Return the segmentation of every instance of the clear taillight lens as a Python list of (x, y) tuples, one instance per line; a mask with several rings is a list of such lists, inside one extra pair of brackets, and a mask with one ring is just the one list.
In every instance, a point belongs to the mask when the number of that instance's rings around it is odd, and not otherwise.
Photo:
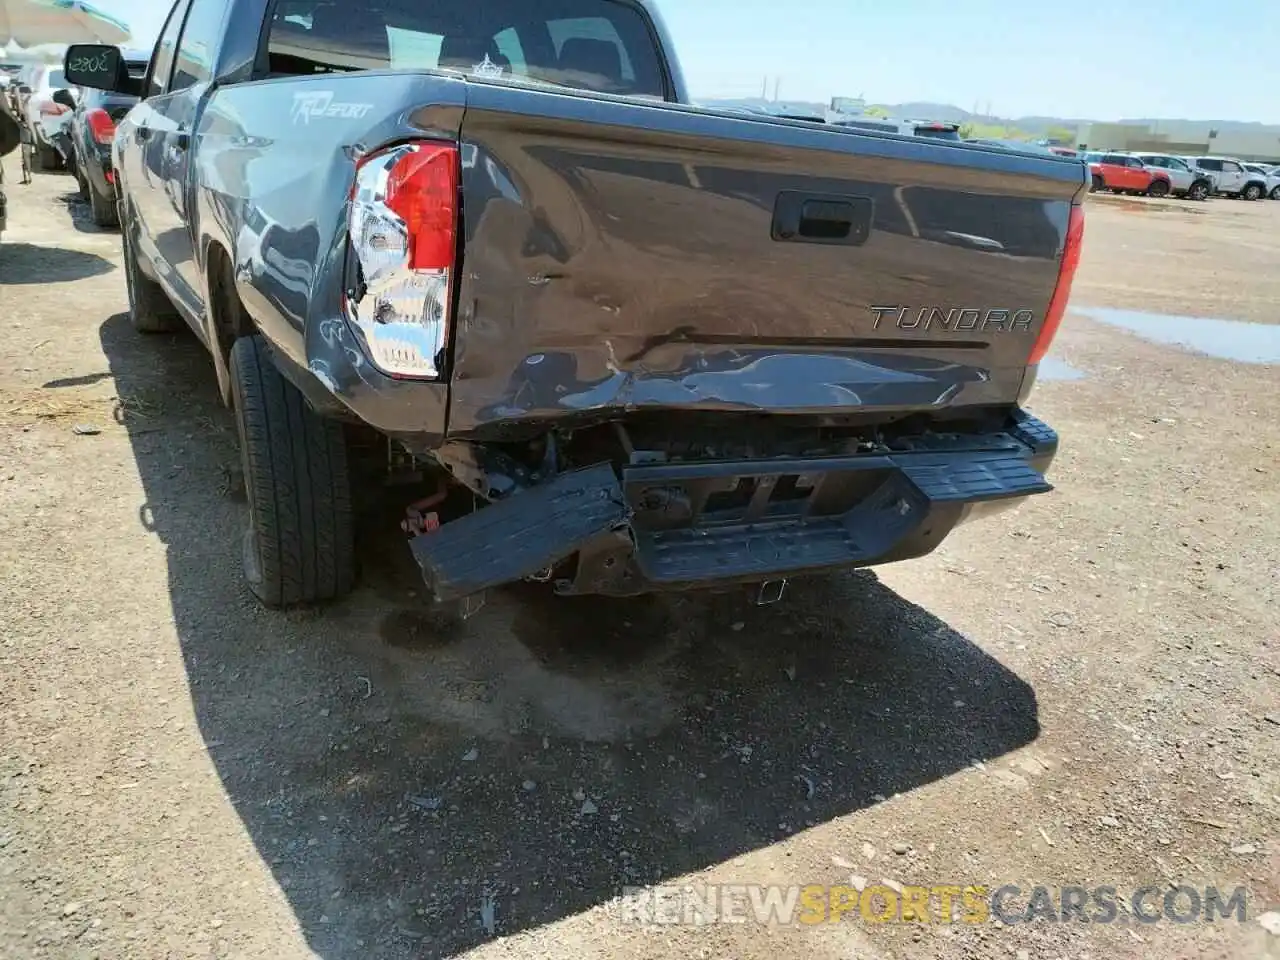
[(416, 141), (364, 157), (357, 169), (349, 213), (350, 250), (358, 268), (357, 285), (347, 293), (347, 316), (360, 335), (371, 361), (387, 375), (416, 378), (439, 378), (449, 333), (451, 292), (455, 260), (458, 205), (459, 154), (455, 145)]

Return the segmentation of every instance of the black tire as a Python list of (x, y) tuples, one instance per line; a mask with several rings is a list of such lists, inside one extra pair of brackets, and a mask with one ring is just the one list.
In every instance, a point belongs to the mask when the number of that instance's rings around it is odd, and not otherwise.
[(1255, 201), (1261, 198), (1264, 192), (1264, 188), (1258, 184), (1254, 183), (1250, 183), (1245, 188), (1241, 195), (1242, 198), (1247, 201)]
[(1100, 175), (1092, 175), (1091, 179), (1090, 192), (1099, 192), (1105, 188), (1105, 181)]
[(57, 149), (49, 145), (39, 144), (36, 151), (36, 169), (44, 171), (56, 171), (62, 167), (62, 158)]
[(87, 201), (91, 200), (91, 188), (78, 162), (73, 172), (77, 181), (78, 193), (81, 200)]
[(95, 225), (104, 228), (118, 227), (119, 222), (116, 204), (111, 200), (103, 198), (96, 189), (86, 185), (91, 211), (91, 216)]
[(1272, 189), (1269, 195), (1269, 199), (1280, 201), (1280, 184), (1278, 186)]
[(318, 416), (300, 393), (276, 368), (260, 335), (238, 339), (232, 348), (230, 363), (233, 398), (250, 519), (244, 542), (244, 573), (251, 590), (265, 606), (276, 608), (338, 599), (354, 587), (356, 566), (349, 468), (342, 424)]
[[(181, 328), (182, 321), (175, 308), (159, 284), (144, 274), (139, 267), (129, 236), (130, 232), (126, 227), (121, 229), (123, 269), (126, 279), (130, 318), (133, 328), (140, 333), (171, 333)], [(126, 223), (122, 206), (117, 219), (122, 224)]]
[(1187, 198), (1194, 201), (1205, 201), (1208, 197), (1210, 191), (1209, 185), (1200, 180), (1192, 183), (1187, 192)]
[(1169, 181), (1161, 179), (1156, 179), (1151, 183), (1147, 189), (1146, 194), (1151, 197), (1156, 198), (1162, 198), (1167, 197), (1170, 191), (1170, 185)]

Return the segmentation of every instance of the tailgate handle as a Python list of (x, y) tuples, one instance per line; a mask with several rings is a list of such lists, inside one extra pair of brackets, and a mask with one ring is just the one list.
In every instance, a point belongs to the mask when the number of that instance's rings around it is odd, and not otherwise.
[(874, 213), (874, 203), (869, 197), (812, 194), (796, 191), (783, 191), (778, 196), (775, 206), (771, 235), (775, 241), (813, 243), (856, 246), (865, 243), (869, 236)]

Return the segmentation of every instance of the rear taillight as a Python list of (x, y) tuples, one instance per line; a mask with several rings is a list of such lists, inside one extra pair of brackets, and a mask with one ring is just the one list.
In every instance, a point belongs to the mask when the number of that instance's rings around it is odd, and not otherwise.
[(116, 128), (115, 123), (106, 111), (99, 108), (89, 110), (85, 114), (85, 122), (95, 142), (101, 145), (107, 145), (111, 143), (114, 137)]
[(1065, 315), (1075, 274), (1080, 260), (1084, 229), (1084, 214), (1082, 205), (1072, 205), (1070, 213), (1068, 226), (1055, 289), (1038, 336), (1028, 359), (1028, 365), (1037, 365), (1048, 352)]
[(369, 357), (380, 370), (394, 377), (439, 378), (450, 325), (451, 288), (455, 264), (458, 209), (459, 153), (455, 145), (419, 140), (364, 157), (357, 167), (349, 211), (350, 253), (358, 272), (346, 295), (348, 317), (362, 338)]

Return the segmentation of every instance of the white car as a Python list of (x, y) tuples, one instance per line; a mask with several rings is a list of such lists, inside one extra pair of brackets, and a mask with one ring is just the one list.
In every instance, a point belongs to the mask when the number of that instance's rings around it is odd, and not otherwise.
[(1205, 200), (1212, 193), (1217, 191), (1213, 176), (1193, 168), (1185, 161), (1178, 157), (1164, 154), (1142, 152), (1135, 154), (1147, 168), (1161, 171), (1168, 175), (1172, 193), (1176, 196), (1181, 196), (1198, 201)]
[(1265, 164), (1245, 163), (1246, 169), (1265, 178), (1266, 182), (1266, 195), (1273, 200), (1280, 200), (1280, 168), (1268, 168)]
[(24, 119), (33, 137), (33, 143), (36, 149), (36, 163), (40, 169), (50, 170), (62, 167), (62, 157), (55, 144), (56, 137), (68, 128), (71, 120), (71, 109), (53, 100), (53, 94), (60, 89), (68, 89), (62, 67), (39, 63), (26, 72), (18, 82), (30, 88), (30, 92), (25, 94)]
[(1196, 157), (1183, 157), (1191, 166), (1209, 173), (1216, 181), (1216, 193), (1252, 201), (1268, 196), (1268, 187), (1266, 177), (1248, 170), (1243, 162), (1237, 158), (1217, 156), (1200, 156)]

